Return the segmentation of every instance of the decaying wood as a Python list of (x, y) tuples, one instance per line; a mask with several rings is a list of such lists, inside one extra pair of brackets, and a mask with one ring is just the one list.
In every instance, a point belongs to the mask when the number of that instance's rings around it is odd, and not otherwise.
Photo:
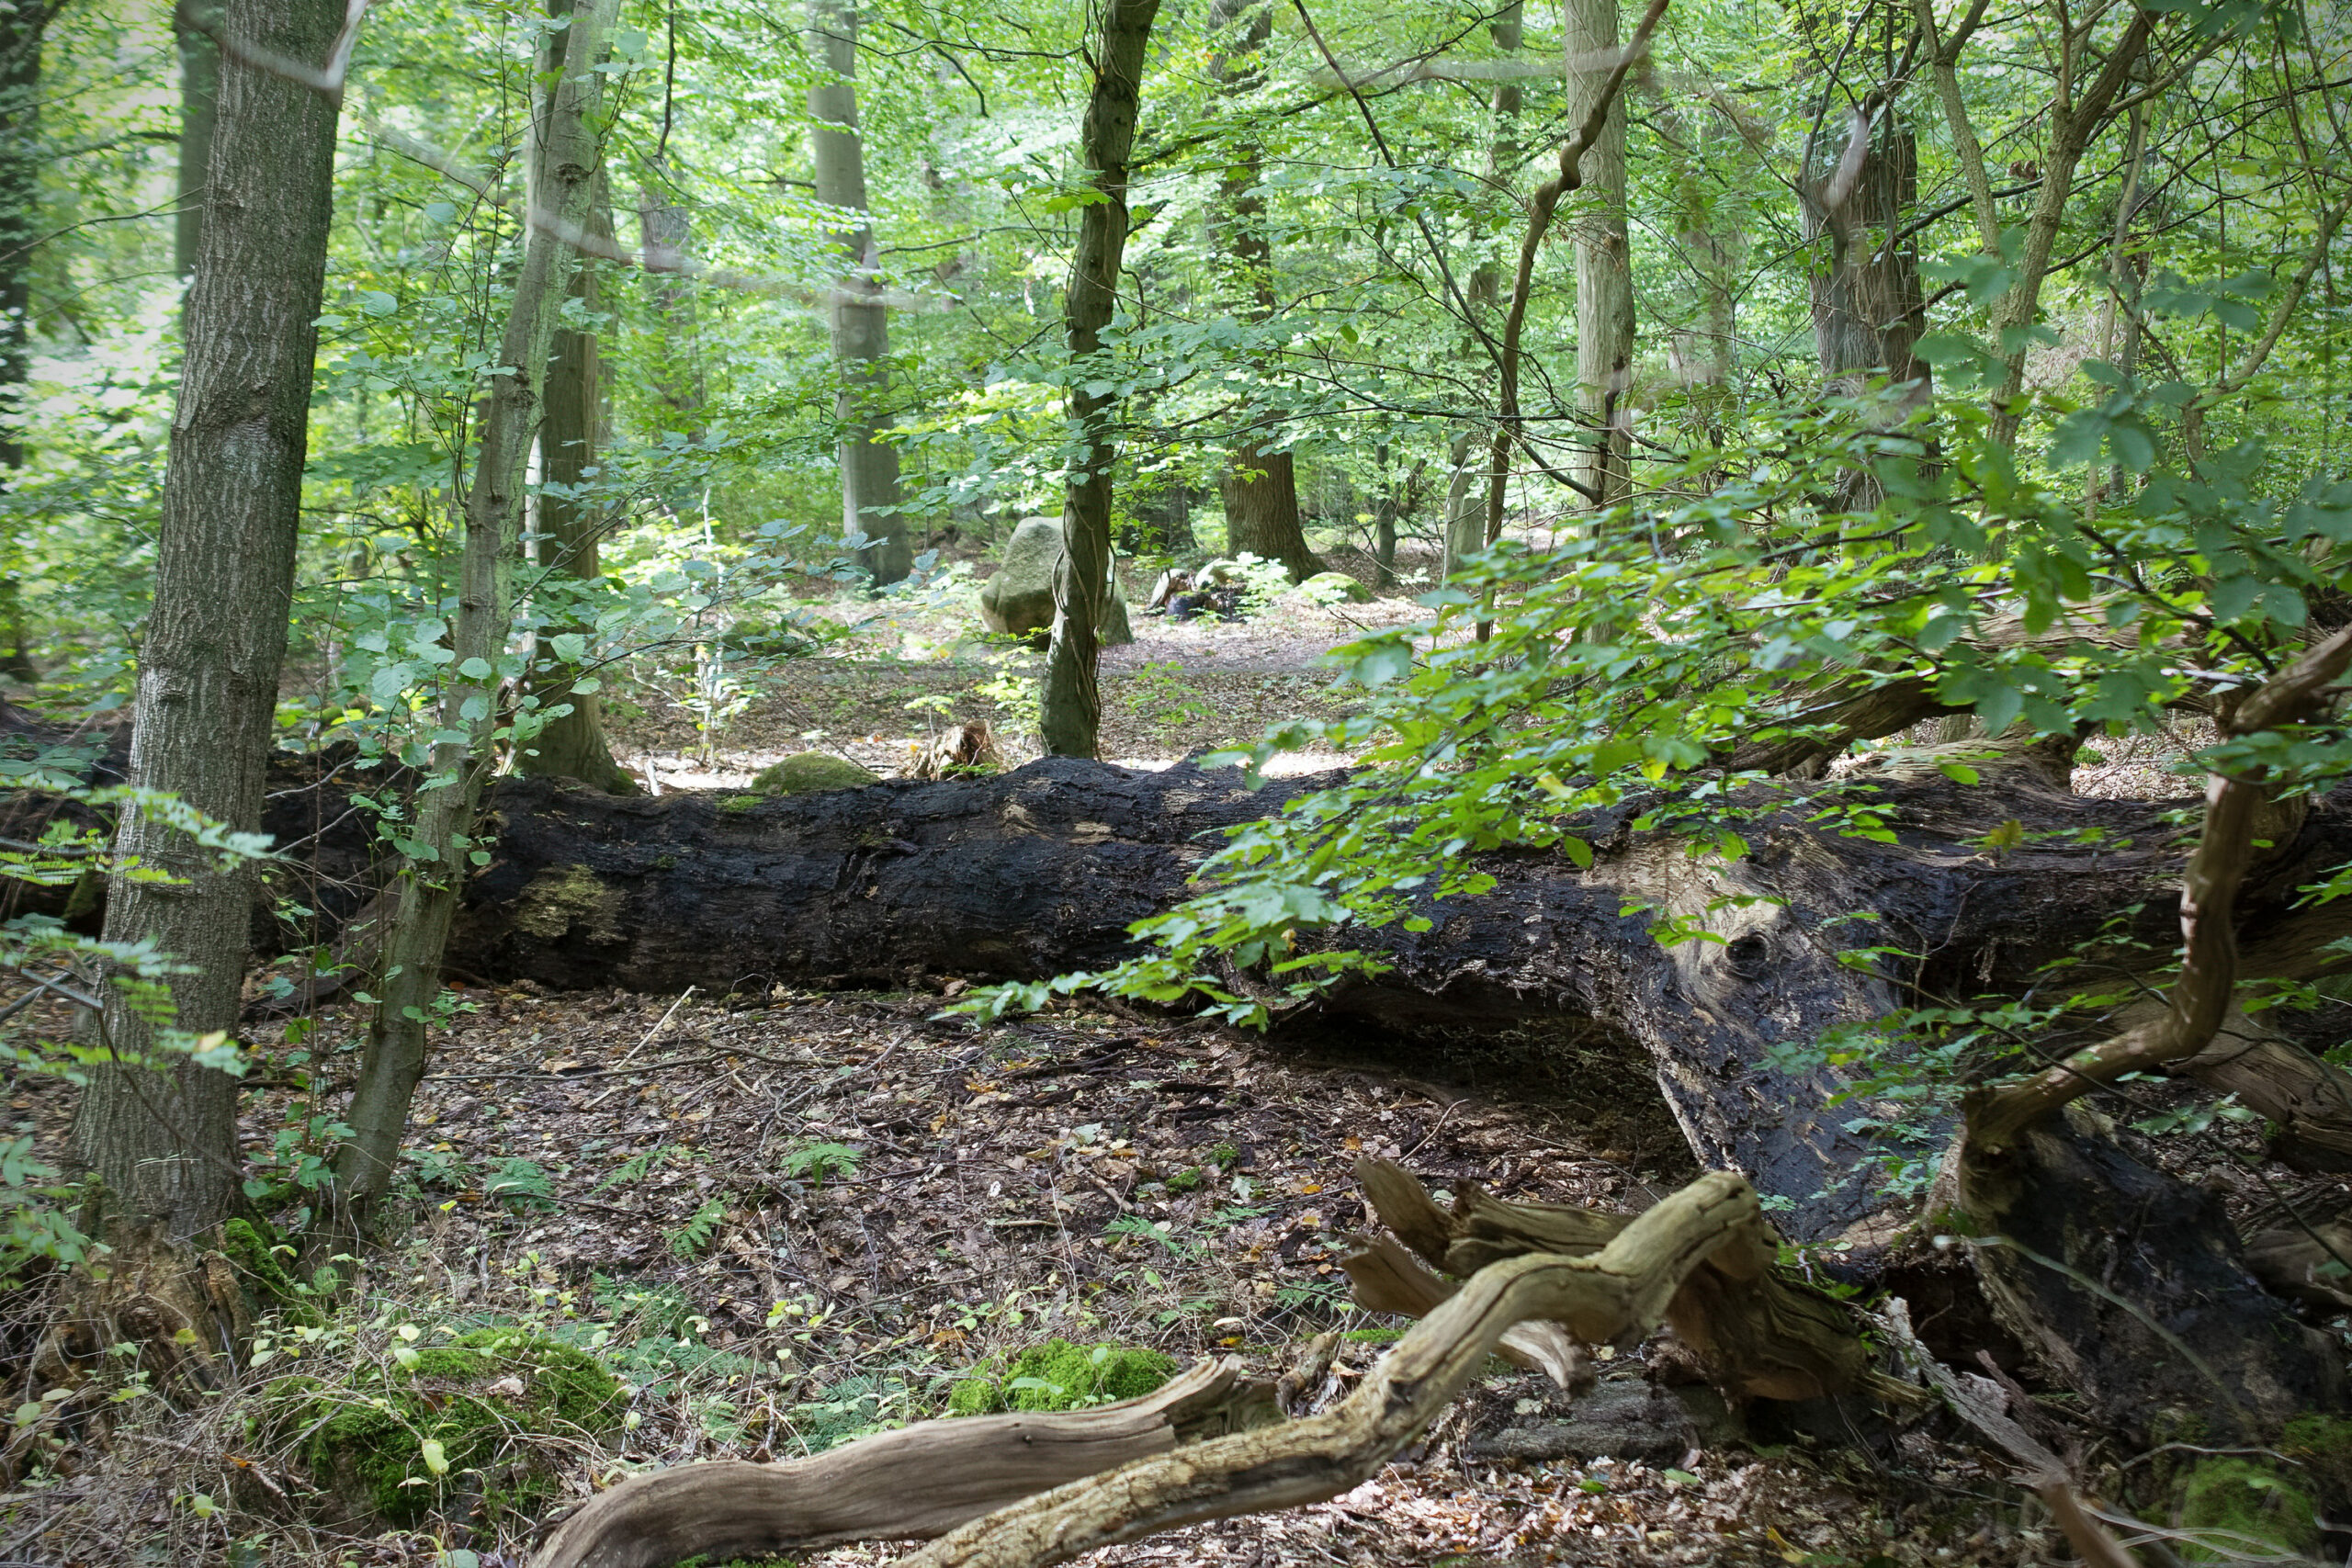
[[(1787, 1400), (1815, 1398), (1856, 1388), (1870, 1378), (1870, 1352), (1852, 1316), (1841, 1303), (1775, 1264), (1750, 1272), (1711, 1259), (1690, 1271), (1667, 1310), (1667, 1320), (1729, 1393)], [(1418, 1181), (1391, 1162), (1366, 1160), (1357, 1166), (1358, 1179), (1383, 1222), (1432, 1262), (1455, 1274), (1472, 1274), (1510, 1258), (1537, 1253), (1582, 1258), (1601, 1253), (1636, 1222), (1633, 1215), (1604, 1210), (1502, 1201), (1467, 1181), (1456, 1183), (1452, 1210), (1438, 1206)], [(1393, 1287), (1398, 1263), (1374, 1247), (1370, 1268), (1347, 1260), (1359, 1304), (1373, 1310), (1427, 1312), (1430, 1308), (1395, 1304), (1408, 1298)]]
[(1410, 1330), (1345, 1401), (1319, 1416), (1180, 1449), (1023, 1500), (958, 1529), (902, 1562), (904, 1568), (1044, 1568), (1096, 1549), (1210, 1519), (1295, 1506), (1330, 1497), (1363, 1482), (1405, 1446), (1473, 1379), (1510, 1325), (1532, 1317), (1557, 1321), (1588, 1344), (1616, 1341), (1655, 1326), (1683, 1283), (1703, 1263), (1732, 1278), (1758, 1278), (1776, 1253), (1753, 1187), (1736, 1176), (1716, 1172), (1701, 1178), (1638, 1217), (1601, 1250), (1581, 1258), (1537, 1253), (1490, 1264)]
[(716, 1461), (678, 1466), (633, 1476), (591, 1500), (559, 1524), (531, 1561), (532, 1568), (661, 1568), (694, 1557), (723, 1562), (856, 1540), (930, 1538), (1022, 1497), (1190, 1442), (1251, 1427), (1277, 1418), (1271, 1384), (1244, 1381), (1237, 1360), (1201, 1363), (1144, 1398), (1070, 1413), (1003, 1415), (922, 1422), (850, 1443), (808, 1459), (778, 1462)]
[[(1342, 1260), (1357, 1305), (1372, 1313), (1422, 1318), (1457, 1292), (1457, 1285), (1434, 1274), (1385, 1238), (1376, 1238)], [(1498, 1341), (1495, 1354), (1514, 1365), (1544, 1373), (1563, 1390), (1580, 1393), (1592, 1387), (1594, 1376), (1590, 1359), (1577, 1343), (1555, 1324), (1532, 1321), (1513, 1325)]]

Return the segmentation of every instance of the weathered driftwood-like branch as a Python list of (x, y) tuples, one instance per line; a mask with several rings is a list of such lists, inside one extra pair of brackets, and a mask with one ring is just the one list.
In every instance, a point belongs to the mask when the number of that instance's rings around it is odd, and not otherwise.
[(1025, 1500), (961, 1528), (902, 1562), (904, 1568), (1044, 1568), (1093, 1550), (1201, 1521), (1308, 1504), (1338, 1495), (1366, 1480), (1417, 1435), (1475, 1375), (1511, 1325), (1532, 1317), (1557, 1321), (1586, 1343), (1610, 1342), (1654, 1327), (1692, 1273), (1706, 1264), (1731, 1279), (1757, 1279), (1769, 1269), (1776, 1250), (1753, 1188), (1737, 1175), (1715, 1173), (1702, 1177), (1632, 1221), (1600, 1251), (1577, 1258), (1545, 1253), (1509, 1258), (1481, 1270), (1407, 1334), (1346, 1401), (1319, 1416), (1182, 1449)]
[[(2164, 1014), (2123, 1031), (2025, 1080), (1978, 1093), (1968, 1106), (1967, 1136), (1972, 1152), (1996, 1154), (2062, 1106), (2131, 1072), (2154, 1070), (2194, 1056), (2211, 1044), (2233, 1006), (2239, 966), (2233, 905), (2252, 862), (2255, 832), (2275, 783), (2256, 773), (2239, 777), (2213, 773), (2209, 780), (2203, 830), (2183, 874), (2180, 916), (2185, 958)], [(2219, 718), (2222, 735), (2233, 739), (2300, 723), (2319, 712), (2330, 699), (2330, 690), (2352, 664), (2352, 627), (2346, 627), (2303, 653)]]
[(1019, 1414), (921, 1422), (801, 1460), (772, 1463), (720, 1461), (683, 1465), (631, 1477), (593, 1499), (560, 1522), (532, 1560), (532, 1568), (660, 1568), (695, 1556), (721, 1562), (856, 1540), (928, 1538), (1024, 1496), (1193, 1441), (1277, 1419), (1270, 1384), (1243, 1381), (1238, 1361), (1203, 1362), (1147, 1397), (1071, 1413)]
[[(1804, 1400), (1871, 1384), (1870, 1353), (1851, 1315), (1842, 1304), (1776, 1266), (1744, 1271), (1728, 1256), (1709, 1260), (1691, 1272), (1665, 1312), (1667, 1320), (1729, 1392), (1767, 1398)], [(1441, 1208), (1414, 1178), (1388, 1161), (1360, 1161), (1355, 1174), (1381, 1221), (1430, 1262), (1455, 1275), (1470, 1275), (1507, 1258), (1534, 1253), (1582, 1257), (1602, 1252), (1636, 1221), (1616, 1211), (1503, 1201), (1467, 1182), (1457, 1183), (1453, 1209)], [(1363, 1266), (1376, 1252), (1348, 1260), (1359, 1303), (1372, 1310), (1410, 1311), (1393, 1292), (1365, 1292), (1367, 1278), (1384, 1282), (1396, 1272), (1392, 1260), (1373, 1270)]]

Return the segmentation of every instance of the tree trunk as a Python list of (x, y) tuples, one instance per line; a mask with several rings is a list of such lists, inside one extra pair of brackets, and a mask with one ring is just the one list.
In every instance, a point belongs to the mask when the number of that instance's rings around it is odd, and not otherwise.
[(808, 91), (817, 200), (838, 210), (842, 226), (829, 237), (842, 254), (843, 265), (830, 296), (829, 318), (833, 358), (842, 387), (835, 411), (843, 431), (839, 449), (845, 532), (876, 586), (902, 581), (912, 566), (905, 520), (894, 511), (900, 502), (898, 449), (878, 437), (890, 422), (876, 406), (887, 383), (888, 321), (867, 203), (855, 87), (858, 14), (851, 0), (809, 0), (810, 36), (819, 52), (819, 65), (832, 77)]
[[(675, 427), (697, 441), (705, 433), (704, 410), (707, 396), (700, 356), (695, 297), (684, 276), (692, 240), (692, 220), (688, 209), (650, 186), (639, 192), (638, 210), (645, 269), (652, 284), (653, 305), (662, 327), (661, 356), (650, 374), (651, 382), (675, 417)], [(656, 162), (649, 168), (649, 179), (666, 182), (672, 175), (665, 163)]]
[(431, 1008), (438, 997), (447, 933), (474, 854), (488, 855), (473, 843), (480, 789), (492, 761), (502, 660), (510, 621), (504, 581), (522, 505), (527, 453), (541, 413), (542, 387), (577, 237), (592, 212), (601, 161), (595, 128), (604, 79), (599, 70), (620, 0), (582, 0), (560, 34), (560, 66), (535, 119), (524, 254), (499, 352), (505, 373), (491, 378), (474, 474), (467, 496), (458, 612), (441, 706), (442, 727), (465, 738), (436, 743), (432, 758), (433, 786), (420, 793), (413, 837), (424, 850), (399, 868), (375, 986), (378, 1001), (347, 1119), (355, 1133), (337, 1154), (336, 1179), (346, 1226), (364, 1224), (390, 1184), (414, 1086), (424, 1070)]
[[(569, 598), (600, 581), (599, 540), (605, 524), (600, 510), (586, 503), (579, 492), (594, 468), (602, 415), (601, 357), (594, 331), (559, 326), (547, 375), (539, 443), (542, 488), (537, 501), (537, 559), (531, 574), (534, 585), (556, 589), (553, 613), (537, 629), (541, 657), (529, 676), (529, 691), (543, 707), (569, 706), (516, 750), (514, 771), (528, 776), (571, 777), (611, 793), (636, 794), (639, 784), (614, 759), (605, 735), (597, 692), (579, 690), (560, 662), (547, 652), (549, 637), (565, 633), (582, 634), (591, 624), (572, 613)], [(567, 295), (592, 313), (600, 309), (598, 275), (576, 257)], [(600, 195), (587, 227), (592, 237), (610, 242), (614, 232), (608, 203)]]
[[(1219, 483), (1227, 525), (1227, 552), (1247, 552), (1282, 564), (1294, 583), (1325, 570), (1306, 541), (1299, 508), (1294, 457), (1287, 448), (1272, 449), (1250, 434), (1236, 443)], [(1273, 318), (1278, 309), (1264, 200), (1259, 190), (1263, 167), (1255, 134), (1245, 131), (1220, 180), (1219, 245), (1229, 260), (1230, 281), (1245, 321), (1261, 324)], [(1212, 63), (1212, 74), (1229, 104), (1241, 105), (1265, 83), (1264, 47), (1272, 28), (1272, 0), (1216, 0), (1210, 12), (1210, 29), (1226, 35)]]
[[(227, 62), (220, 70), (220, 121), (206, 181), (208, 216), (186, 313), (186, 355), (173, 426), (153, 606), (140, 671), (129, 773), (131, 784), (169, 793), (236, 830), (257, 829), (290, 607), (315, 338), (322, 289), (338, 106), (333, 98), (259, 65)], [(76, 1115), (75, 1150), (125, 1213), (184, 1239), (222, 1220), (242, 1199), (235, 1138), (236, 1080), (186, 1061), (164, 1069), (115, 1063), (94, 1070)], [(199, 1035), (235, 1029), (247, 949), (251, 874), (220, 869), (181, 834), (134, 816), (119, 831), (117, 850), (179, 874), (175, 886), (118, 878), (108, 894), (107, 940), (147, 943), (189, 966), (168, 982), (176, 1028)], [(345, 17), (339, 0), (228, 0), (225, 31), (304, 62), (323, 62)], [(124, 996), (109, 995), (106, 1040), (126, 1056), (150, 1047), (152, 1029)]]
[[(1074, 378), (1068, 398), (1075, 456), (1065, 493), (1062, 555), (1055, 572), (1056, 607), (1041, 701), (1041, 733), (1047, 755), (1091, 759), (1097, 751), (1101, 713), (1097, 674), (1101, 624), (1112, 570), (1111, 518), (1116, 448), (1116, 391), (1091, 392), (1082, 376)], [(1137, 118), (1145, 52), (1159, 0), (1106, 0), (1095, 45), (1093, 84), (1081, 130), (1081, 153), (1093, 186), (1103, 197), (1084, 207), (1065, 299), (1067, 349), (1074, 367), (1102, 351), (1102, 334), (1114, 315), (1128, 223), (1128, 164)]]
[[(41, 233), (40, 179), (45, 163), (40, 135), (40, 91), (45, 29), (55, 10), (47, 1), (20, 0), (0, 21), (0, 485), (12, 485), (26, 458), (25, 390), (29, 367), (29, 315), (34, 248)], [(39, 680), (40, 671), (30, 656), (20, 579), (25, 552), (22, 541), (12, 535), (0, 543), (0, 673), (28, 683)]]
[[(1622, 98), (1611, 106), (1601, 133), (1582, 155), (1582, 188), (1589, 193), (1575, 219), (1577, 335), (1577, 406), (1589, 443), (1571, 468), (1598, 507), (1615, 502), (1630, 487), (1630, 390), (1636, 321), (1630, 268), (1625, 114)], [(1568, 124), (1580, 124), (1597, 103), (1620, 56), (1619, 0), (1569, 0), (1564, 8)]]
[(1916, 135), (1891, 109), (1873, 100), (1870, 117), (1851, 116), (1807, 148), (1802, 207), (1803, 234), (1808, 242), (1827, 238), (1829, 253), (1810, 276), (1811, 302), (1818, 361), (1831, 391), (1849, 397), (1861, 395), (1872, 376), (1882, 376), (1901, 393), (1897, 419), (1932, 398), (1931, 370), (1913, 350), (1924, 329), (1924, 303), (1916, 241), (1902, 235), (1917, 200), (1917, 158)]

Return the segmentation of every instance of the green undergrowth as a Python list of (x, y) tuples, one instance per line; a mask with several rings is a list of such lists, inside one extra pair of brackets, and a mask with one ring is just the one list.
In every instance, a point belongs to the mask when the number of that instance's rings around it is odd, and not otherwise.
[(398, 1349), (385, 1363), (359, 1368), (350, 1380), (331, 1384), (309, 1374), (281, 1378), (269, 1392), (263, 1419), (274, 1438), (291, 1438), (313, 1482), (338, 1500), (345, 1511), (394, 1527), (410, 1527), (458, 1494), (477, 1498), (484, 1513), (532, 1516), (553, 1496), (552, 1478), (533, 1439), (596, 1438), (618, 1423), (623, 1401), (621, 1385), (593, 1354), (522, 1329), (493, 1326), (467, 1333), (447, 1346)]
[(994, 1357), (953, 1385), (947, 1413), (958, 1416), (1012, 1411), (1037, 1412), (1064, 1411), (1144, 1396), (1157, 1390), (1179, 1369), (1175, 1359), (1156, 1350), (1103, 1344), (1087, 1348), (1056, 1337), (1006, 1359)]

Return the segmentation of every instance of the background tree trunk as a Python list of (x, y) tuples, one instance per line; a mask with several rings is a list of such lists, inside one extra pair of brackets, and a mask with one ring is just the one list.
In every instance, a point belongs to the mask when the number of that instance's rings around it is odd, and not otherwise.
[[(548, 371), (539, 442), (542, 489), (537, 498), (536, 584), (595, 583), (600, 580), (599, 540), (605, 525), (602, 509), (587, 504), (577, 492), (594, 468), (603, 418), (600, 347), (594, 331), (559, 326)], [(551, 720), (514, 757), (515, 771), (526, 775), (571, 777), (611, 793), (635, 794), (639, 786), (614, 759), (603, 729), (600, 700), (595, 691), (578, 691), (560, 665), (544, 653), (530, 677), (530, 691), (545, 707), (565, 704), (571, 711)], [(597, 270), (576, 258), (567, 295), (594, 313), (601, 304)], [(609, 243), (614, 236), (608, 200), (600, 193), (587, 226), (591, 237)], [(539, 628), (541, 650), (551, 635), (585, 629), (576, 620), (558, 618)]]
[[(1627, 220), (1626, 111), (1621, 97), (1611, 105), (1601, 134), (1582, 155), (1582, 198), (1573, 224), (1577, 257), (1577, 404), (1589, 444), (1569, 469), (1605, 506), (1623, 496), (1630, 485), (1630, 393), (1635, 323)], [(1581, 124), (1602, 92), (1620, 51), (1619, 0), (1566, 0), (1563, 16), (1567, 88), (1566, 118), (1571, 126)]]
[(676, 427), (695, 440), (703, 435), (707, 390), (701, 360), (695, 297), (684, 276), (693, 239), (691, 211), (657, 186), (673, 178), (666, 160), (649, 164), (646, 186), (639, 192), (638, 212), (645, 270), (652, 283), (653, 304), (662, 326), (662, 353), (650, 377), (662, 400), (676, 415)]
[(467, 738), (435, 744), (430, 761), (434, 785), (419, 795), (413, 836), (425, 852), (400, 867), (374, 985), (379, 998), (347, 1118), (355, 1133), (338, 1153), (335, 1173), (346, 1226), (364, 1224), (389, 1187), (415, 1085), (424, 1071), (431, 1007), (438, 998), (447, 934), (469, 867), (480, 791), (492, 761), (501, 662), (510, 622), (503, 573), (511, 568), (512, 537), (522, 509), (526, 457), (540, 417), (544, 380), (577, 237), (593, 214), (601, 160), (595, 130), (604, 78), (598, 72), (620, 0), (588, 0), (568, 8), (571, 25), (560, 34), (560, 70), (535, 117), (524, 251), (497, 361), (509, 372), (491, 378), (472, 483), (467, 494), (458, 607), (441, 706), (442, 726)]
[[(0, 485), (12, 485), (26, 458), (25, 391), (29, 369), (30, 309), (34, 248), (40, 235), (40, 186), (45, 162), (40, 130), (40, 91), (45, 32), (56, 7), (47, 0), (16, 0), (0, 17)], [(40, 673), (30, 654), (20, 579), (24, 565), (24, 544), (12, 534), (0, 543), (0, 674), (28, 682), (37, 681)]]
[[(1811, 302), (1818, 360), (1831, 390), (1846, 396), (1860, 395), (1871, 376), (1881, 375), (1904, 390), (1903, 408), (1920, 406), (1932, 396), (1931, 369), (1913, 351), (1925, 321), (1917, 240), (1900, 237), (1917, 198), (1917, 135), (1886, 107), (1879, 106), (1868, 117), (1854, 116), (1829, 126), (1806, 151), (1802, 229), (1807, 242), (1827, 238), (1831, 254), (1811, 274)], [(1857, 136), (1864, 140), (1856, 163), (1847, 167)]]
[[(186, 307), (186, 355), (173, 427), (150, 626), (142, 649), (129, 775), (132, 784), (164, 791), (241, 831), (257, 829), (290, 605), (318, 316), (321, 309), (338, 104), (312, 88), (255, 65), (224, 62), (197, 276)], [(235, 1142), (235, 1079), (186, 1061), (167, 1071), (116, 1064), (94, 1070), (76, 1115), (76, 1152), (126, 1211), (184, 1238), (220, 1222), (241, 1199)], [(168, 983), (178, 1027), (200, 1034), (236, 1027), (249, 934), (250, 874), (220, 871), (181, 835), (134, 817), (125, 818), (116, 847), (186, 879), (169, 886), (119, 878), (108, 893), (107, 940), (147, 942), (191, 966)], [(303, 62), (323, 62), (345, 17), (341, 0), (229, 0), (224, 30)], [(136, 1010), (110, 995), (104, 1021), (107, 1041), (120, 1053), (143, 1051), (153, 1035)]]
[(842, 383), (836, 412), (844, 430), (839, 449), (845, 532), (857, 547), (860, 560), (878, 586), (905, 579), (912, 558), (904, 519), (894, 511), (900, 500), (897, 448), (876, 438), (890, 422), (874, 406), (887, 382), (888, 325), (872, 228), (865, 219), (867, 203), (855, 87), (857, 11), (847, 0), (810, 0), (810, 32), (822, 69), (834, 76), (808, 92), (817, 199), (858, 219), (830, 235), (845, 258), (830, 297), (829, 314), (833, 359)]
[[(1227, 517), (1228, 554), (1250, 553), (1283, 565), (1294, 583), (1325, 570), (1304, 538), (1293, 454), (1286, 448), (1272, 449), (1251, 433), (1235, 444), (1218, 484)], [(1264, 197), (1258, 193), (1263, 165), (1254, 135), (1244, 131), (1220, 181), (1220, 246), (1230, 258), (1230, 274), (1244, 321), (1260, 324), (1273, 319), (1278, 309)], [(1212, 64), (1212, 73), (1230, 109), (1239, 110), (1265, 82), (1263, 50), (1272, 29), (1272, 0), (1216, 0), (1208, 19), (1212, 31), (1226, 34)]]
[[(1116, 445), (1116, 392), (1094, 393), (1074, 383), (1068, 399), (1078, 457), (1065, 492), (1062, 558), (1055, 571), (1056, 608), (1040, 706), (1043, 747), (1049, 756), (1092, 758), (1097, 751), (1101, 712), (1097, 675), (1102, 614), (1111, 570), (1111, 517)], [(1078, 243), (1064, 298), (1069, 359), (1080, 364), (1101, 351), (1101, 334), (1114, 314), (1128, 222), (1128, 166), (1138, 110), (1144, 56), (1159, 0), (1106, 0), (1096, 46), (1094, 81), (1081, 131), (1081, 152), (1094, 186), (1105, 197), (1082, 209)]]
[[(1485, 466), (1485, 448), (1471, 429), (1457, 431), (1448, 451), (1449, 477), (1443, 524), (1442, 579), (1452, 580), (1461, 560), (1485, 548), (1485, 510), (1478, 502), (1477, 482)], [(1497, 82), (1490, 101), (1493, 122), (1488, 146), (1487, 171), (1505, 189), (1514, 183), (1519, 158), (1518, 119), (1523, 108), (1523, 89), (1517, 81), (1507, 79)], [(1474, 318), (1484, 314), (1490, 333), (1501, 302), (1502, 260), (1496, 254), (1483, 253), (1468, 281), (1467, 302)], [(1523, 43), (1523, 7), (1521, 0), (1508, 0), (1489, 25), (1491, 39), (1507, 56), (1516, 54)], [(1491, 363), (1490, 352), (1476, 330), (1465, 333), (1463, 353)]]

